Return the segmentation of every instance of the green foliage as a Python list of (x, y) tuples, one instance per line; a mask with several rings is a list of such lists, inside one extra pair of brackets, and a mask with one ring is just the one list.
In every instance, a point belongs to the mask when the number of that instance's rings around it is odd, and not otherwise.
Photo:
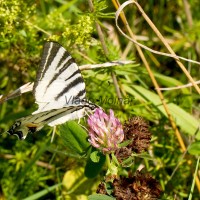
[(199, 157), (200, 153), (200, 141), (198, 141), (193, 143), (189, 146), (188, 151), (189, 153), (193, 155), (198, 155)]
[[(152, 136), (150, 151), (151, 160), (148, 156), (132, 156), (125, 161), (126, 170), (120, 170), (120, 174), (126, 174), (130, 171), (136, 171), (141, 164), (160, 182), (163, 192), (163, 199), (173, 199), (175, 195), (180, 199), (186, 199), (189, 195), (191, 186), (194, 179), (192, 175), (196, 164), (194, 155), (199, 155), (199, 146), (200, 132), (196, 132), (199, 125), (199, 96), (195, 90), (190, 88), (163, 91), (164, 97), (174, 120), (183, 137), (186, 144), (194, 140), (185, 157), (183, 157), (177, 138), (148, 73), (135, 50), (134, 46), (130, 47), (127, 40), (115, 30), (114, 15), (115, 10), (111, 1), (94, 0), (94, 11), (90, 12), (87, 1), (75, 0), (70, 1), (56, 0), (25, 1), (19, 0), (0, 0), (0, 85), (0, 94), (7, 94), (28, 82), (34, 82), (39, 63), (41, 51), (45, 40), (56, 40), (69, 50), (79, 65), (91, 63), (103, 63), (109, 61), (124, 59), (136, 61), (128, 65), (83, 71), (82, 73), (86, 84), (87, 98), (100, 106), (106, 111), (113, 109), (117, 117), (123, 122), (133, 116), (141, 116), (150, 121)], [(7, 199), (66, 199), (78, 199), (76, 195), (87, 194), (95, 193), (95, 189), (91, 189), (103, 175), (104, 170), (105, 156), (91, 151), (87, 132), (74, 122), (70, 122), (60, 126), (52, 143), (50, 141), (52, 130), (48, 126), (36, 134), (29, 135), (25, 141), (18, 141), (15, 136), (10, 136), (5, 133), (16, 119), (31, 114), (36, 108), (32, 94), (25, 94), (20, 97), (6, 102), (0, 105), (0, 171), (2, 195)], [(147, 2), (139, 2), (145, 11), (165, 37), (177, 54), (184, 57), (199, 60), (200, 56), (199, 49), (199, 15), (197, 1), (189, 1), (194, 22), (189, 26), (182, 1), (155, 1), (151, 0)], [(161, 87), (174, 87), (189, 83), (185, 75), (171, 58), (153, 55), (148, 52), (144, 52), (155, 77)], [(134, 6), (125, 10), (125, 14), (132, 29), (137, 36), (145, 36), (139, 41), (151, 48), (165, 53), (166, 50)], [(75, 181), (69, 190), (63, 184), (65, 174), (70, 180), (69, 170), (73, 170), (75, 175), (77, 171), (81, 171), (81, 175), (76, 177), (71, 176)], [(96, 21), (101, 26), (108, 51), (106, 57), (96, 30)], [(190, 69), (190, 73), (195, 80), (199, 80), (199, 70), (197, 66), (183, 63)], [(119, 103), (113, 78), (115, 74), (123, 100), (123, 105)], [(105, 195), (91, 195), (88, 199), (106, 199)], [(198, 200), (198, 190), (194, 187), (193, 198)], [(111, 27), (114, 31), (112, 33), (107, 30)], [(87, 127), (86, 121), (80, 123)], [(86, 190), (87, 185), (92, 187)], [(120, 20), (120, 25), (125, 29)], [(80, 188), (84, 186), (84, 190)]]
[(90, 200), (113, 200), (116, 199), (105, 195), (97, 194), (93, 195), (91, 195), (87, 198)]
[(94, 21), (90, 15), (83, 15), (79, 17), (79, 19), (75, 25), (71, 25), (67, 26), (65, 30), (62, 35), (64, 40), (68, 41), (67, 42), (67, 46), (71, 46), (74, 44), (81, 46), (90, 47), (93, 43), (91, 39), (91, 36), (94, 31)]
[(86, 154), (86, 152), (90, 146), (89, 142), (87, 140), (87, 136), (88, 138), (87, 132), (80, 127), (76, 122), (71, 121), (64, 124), (59, 127), (59, 132), (64, 144), (68, 150), (71, 154), (80, 155)]
[(89, 178), (94, 178), (101, 172), (102, 168), (105, 163), (105, 155), (102, 154), (96, 151), (93, 151), (90, 155), (90, 157), (87, 162), (85, 169), (85, 176)]
[(26, 1), (18, 0), (20, 1), (15, 0), (11, 1), (7, 0), (1, 0), (0, 3), (0, 19), (1, 29), (2, 29), (0, 33), (2, 42), (7, 42), (10, 40), (12, 40), (12, 36), (15, 32), (20, 35), (25, 36), (26, 36), (26, 34), (22, 29), (23, 25), (24, 27), (25, 22), (35, 11), (35, 3), (32, 2), (34, 1), (28, 0), (30, 1)]

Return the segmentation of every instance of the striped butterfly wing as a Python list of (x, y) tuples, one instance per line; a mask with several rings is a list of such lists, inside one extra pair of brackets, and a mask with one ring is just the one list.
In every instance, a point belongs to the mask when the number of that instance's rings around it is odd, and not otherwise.
[(86, 111), (94, 109), (94, 106), (90, 104), (82, 106), (73, 106), (65, 107), (60, 109), (56, 109), (35, 114), (25, 117), (18, 119), (8, 131), (9, 135), (15, 135), (20, 139), (25, 139), (28, 133), (33, 133), (42, 129), (45, 124), (47, 124), (51, 126), (53, 126), (64, 123), (67, 121), (72, 120), (83, 117), (84, 116)]
[[(37, 78), (34, 84), (33, 93), (35, 97), (36, 101), (38, 105), (38, 110), (32, 113), (32, 115), (19, 119), (15, 123), (8, 132), (12, 135), (17, 135), (21, 139), (25, 139), (28, 133), (33, 133), (39, 130), (46, 124), (53, 126), (64, 123), (67, 121), (77, 119), (83, 117), (87, 111), (94, 110), (97, 106), (90, 102), (85, 101), (86, 92), (85, 91), (85, 84), (82, 77), (79, 69), (73, 59), (65, 49), (59, 44), (55, 42), (46, 42), (43, 49), (41, 64), (37, 73)], [(74, 104), (74, 99), (78, 99), (79, 103)]]
[(49, 110), (62, 108), (68, 104), (68, 105), (72, 104), (73, 99), (84, 99), (86, 95), (85, 84), (82, 77), (79, 69), (73, 58), (70, 55), (61, 45), (55, 42), (46, 42), (43, 49), (41, 64), (38, 71), (37, 76), (36, 82), (34, 83), (34, 87), (33, 92), (37, 103), (39, 107), (38, 110), (33, 113), (34, 114)]

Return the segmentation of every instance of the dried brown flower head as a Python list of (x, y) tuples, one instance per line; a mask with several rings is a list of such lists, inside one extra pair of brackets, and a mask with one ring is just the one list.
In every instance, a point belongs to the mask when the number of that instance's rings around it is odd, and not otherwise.
[(96, 189), (96, 193), (103, 194), (105, 194), (106, 196), (107, 193), (105, 185), (102, 181), (98, 186), (97, 191)]
[(141, 171), (137, 171), (134, 177), (133, 178), (133, 183), (132, 185), (135, 195), (136, 193), (137, 199), (150, 200), (156, 199), (160, 196), (161, 192), (162, 192), (161, 187), (157, 180), (152, 177), (149, 173), (144, 173)]
[[(135, 175), (127, 178), (125, 177), (119, 177), (114, 179), (113, 184), (113, 191), (112, 196), (113, 196), (118, 200), (154, 200), (159, 198), (162, 191), (161, 192), (161, 187), (157, 180), (156, 180), (147, 173), (144, 173), (140, 171), (137, 171)], [(106, 191), (105, 185), (101, 183), (99, 187), (98, 193), (105, 194), (107, 194)]]
[(137, 153), (140, 153), (147, 150), (150, 143), (151, 138), (151, 134), (149, 131), (149, 124), (141, 117), (133, 117), (124, 123), (123, 129), (124, 131), (124, 140), (131, 140), (131, 143), (126, 147)]
[(123, 160), (131, 156), (132, 152), (132, 149), (130, 148), (124, 147), (122, 147), (120, 148), (115, 151), (115, 155), (120, 163), (124, 161)]

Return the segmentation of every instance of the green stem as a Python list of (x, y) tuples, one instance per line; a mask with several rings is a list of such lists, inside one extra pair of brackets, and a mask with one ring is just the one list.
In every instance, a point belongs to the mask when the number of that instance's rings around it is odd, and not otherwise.
[(111, 171), (111, 167), (109, 154), (106, 154), (106, 162), (109, 170), (110, 169)]
[(192, 184), (190, 192), (188, 199), (188, 200), (192, 200), (192, 195), (194, 191), (195, 181), (195, 179), (197, 176), (198, 169), (199, 165), (200, 157), (198, 157), (195, 171)]

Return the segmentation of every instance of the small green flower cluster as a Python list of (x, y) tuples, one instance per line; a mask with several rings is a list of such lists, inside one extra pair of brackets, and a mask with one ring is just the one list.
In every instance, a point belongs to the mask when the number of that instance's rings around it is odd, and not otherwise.
[[(69, 44), (67, 45), (74, 44), (82, 46), (87, 47), (88, 47), (92, 44), (91, 35), (93, 33), (94, 29), (94, 21), (92, 17), (88, 15), (82, 15), (78, 21), (77, 24), (74, 24), (67, 27), (66, 28), (62, 35), (67, 41), (68, 39)], [(69, 39), (70, 37), (70, 41)]]
[(35, 7), (35, 4), (28, 1), (18, 0), (11, 0), (13, 1), (7, 0), (1, 0), (0, 3), (0, 25), (1, 29), (0, 32), (0, 36), (3, 38), (12, 36), (12, 34), (16, 29), (20, 29), (22, 23), (31, 16)]

